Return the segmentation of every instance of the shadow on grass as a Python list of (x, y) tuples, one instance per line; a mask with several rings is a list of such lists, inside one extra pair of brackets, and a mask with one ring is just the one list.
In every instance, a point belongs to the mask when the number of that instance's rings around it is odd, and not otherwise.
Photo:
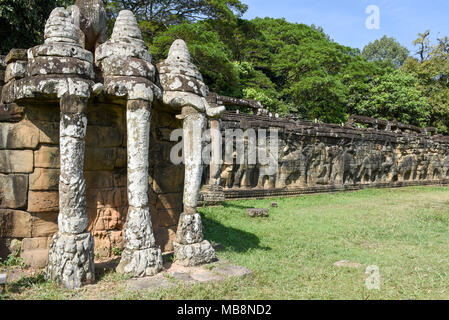
[(218, 243), (223, 246), (224, 250), (231, 251), (239, 253), (244, 253), (251, 249), (257, 249), (265, 251), (273, 250), (269, 247), (265, 247), (260, 245), (260, 239), (255, 235), (242, 230), (237, 229), (230, 227), (225, 226), (215, 221), (205, 217), (202, 217), (204, 227), (207, 232), (206, 239)]
[(11, 283), (7, 284), (7, 288), (8, 292), (13, 293), (20, 293), (24, 291), (26, 289), (30, 288), (35, 285), (42, 284), (47, 282), (45, 278), (45, 274), (43, 271), (38, 274), (33, 276), (27, 277), (23, 277), (16, 281)]
[(109, 273), (114, 272), (120, 261), (120, 257), (116, 258), (114, 258), (105, 262), (97, 263), (95, 263), (95, 282), (98, 282), (103, 278)]
[(248, 206), (237, 204), (236, 201), (229, 201), (227, 202), (223, 202), (222, 205), (225, 208), (244, 209), (243, 210), (254, 208), (254, 206)]

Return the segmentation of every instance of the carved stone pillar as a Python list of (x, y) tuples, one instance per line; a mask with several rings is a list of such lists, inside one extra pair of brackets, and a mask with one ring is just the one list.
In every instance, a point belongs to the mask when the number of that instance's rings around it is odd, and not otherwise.
[(206, 100), (208, 89), (204, 83), (201, 75), (196, 66), (191, 63), (188, 48), (183, 40), (176, 40), (172, 45), (167, 59), (158, 65), (161, 84), (164, 90), (163, 95), (163, 103), (176, 110), (181, 110), (182, 114), (178, 118), (183, 120), (183, 132), (185, 169), (184, 204), (184, 211), (180, 217), (177, 232), (177, 241), (173, 243), (175, 252), (175, 260), (186, 266), (193, 266), (211, 262), (216, 259), (215, 251), (209, 242), (203, 238), (201, 217), (197, 212), (197, 206), (199, 191), (201, 186), (202, 168), (202, 134), (206, 124), (206, 117), (217, 117), (224, 111), (224, 107), (212, 108)]
[(60, 164), (59, 201), (60, 211), (58, 219), (59, 232), (54, 236), (51, 244), (47, 268), (47, 277), (53, 281), (61, 283), (68, 289), (80, 288), (82, 284), (94, 282), (94, 242), (90, 233), (86, 232), (88, 224), (88, 216), (86, 210), (86, 183), (83, 175), (85, 140), (87, 125), (86, 111), (87, 107), (87, 99), (67, 94), (60, 99), (61, 118), (60, 123)]
[(149, 150), (151, 106), (154, 96), (161, 96), (160, 89), (154, 85), (155, 75), (155, 68), (151, 62), (151, 56), (142, 38), (141, 32), (135, 17), (131, 11), (125, 10), (120, 12), (116, 21), (111, 38), (97, 48), (95, 57), (97, 66), (101, 67), (105, 80), (105, 90), (106, 94), (127, 100), (128, 176), (128, 195), (129, 209), (124, 234), (124, 251), (117, 271), (136, 277), (151, 276), (162, 270), (162, 256), (161, 249), (156, 244), (153, 231), (150, 213), (148, 192), (149, 188)]
[(221, 165), (222, 153), (222, 145), (221, 132), (220, 119), (210, 119), (211, 141), (211, 154), (212, 152), (210, 167), (210, 180), (209, 184), (216, 186), (220, 184)]
[(161, 250), (156, 244), (153, 231), (150, 213), (148, 192), (149, 188), (148, 182), (150, 122), (151, 115), (150, 108), (150, 102), (143, 100), (128, 100), (127, 105), (127, 136), (128, 142), (127, 146), (128, 154), (128, 198), (129, 206), (124, 238), (125, 238), (125, 248), (119, 265), (117, 269), (118, 272), (130, 274), (141, 277), (156, 274), (162, 270), (162, 255)]

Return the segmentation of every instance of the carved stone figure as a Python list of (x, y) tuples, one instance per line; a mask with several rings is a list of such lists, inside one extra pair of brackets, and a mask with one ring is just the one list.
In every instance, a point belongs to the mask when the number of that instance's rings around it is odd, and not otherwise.
[(94, 52), (97, 47), (108, 40), (108, 32), (107, 14), (102, 0), (76, 0), (75, 4), (79, 9), (79, 27), (83, 32), (85, 36), (85, 48), (89, 51)]

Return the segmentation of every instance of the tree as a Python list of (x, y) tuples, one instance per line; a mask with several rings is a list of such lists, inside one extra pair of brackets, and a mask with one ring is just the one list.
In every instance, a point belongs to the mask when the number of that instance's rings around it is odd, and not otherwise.
[(362, 56), (369, 61), (381, 61), (398, 68), (403, 65), (409, 54), (409, 50), (403, 46), (392, 37), (388, 37), (385, 35), (380, 39), (375, 41), (365, 46), (362, 52)]
[(429, 39), (431, 32), (427, 31), (419, 36), (415, 43), (418, 48), (417, 53), (418, 58), (409, 58), (404, 64), (403, 71), (412, 75), (418, 79), (418, 87), (424, 96), (428, 98), (429, 103), (431, 106), (430, 121), (430, 125), (438, 128), (439, 132), (445, 134), (449, 134), (449, 37), (444, 37), (437, 39), (437, 43), (432, 44)]
[(150, 49), (155, 61), (160, 61), (166, 58), (170, 47), (174, 40), (180, 38), (187, 42), (191, 55), (193, 63), (197, 65), (204, 78), (205, 83), (209, 86), (212, 91), (225, 95), (237, 96), (241, 95), (238, 68), (234, 65), (231, 52), (227, 47), (220, 39), (219, 35), (213, 30), (207, 21), (200, 21), (193, 24), (183, 23), (185, 24), (171, 26), (165, 31), (156, 36), (151, 42)]
[(56, 7), (60, 6), (64, 7), (73, 3), (71, 0), (0, 0), (0, 36), (2, 40), (0, 42), (0, 54), (7, 54), (11, 48), (28, 48), (34, 46), (43, 42), (45, 24), (52, 10)]
[(403, 123), (419, 126), (428, 126), (431, 112), (431, 107), (428, 100), (417, 87), (418, 81), (415, 77), (400, 70), (395, 71), (375, 78), (372, 84), (367, 97), (356, 107), (358, 114), (388, 120), (396, 120)]
[(224, 21), (232, 21), (245, 13), (248, 7), (238, 0), (104, 0), (111, 17), (115, 17), (120, 10), (127, 9), (133, 11), (139, 21), (141, 21), (141, 25), (150, 38), (154, 37), (159, 32), (166, 29), (170, 26), (193, 22), (205, 19), (212, 19)]

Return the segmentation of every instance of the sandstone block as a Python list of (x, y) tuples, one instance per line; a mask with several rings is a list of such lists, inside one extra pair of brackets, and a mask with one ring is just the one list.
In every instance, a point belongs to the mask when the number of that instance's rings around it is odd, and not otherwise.
[(55, 212), (59, 211), (59, 192), (50, 192), (30, 191), (28, 194), (28, 210), (26, 211), (33, 212)]
[(51, 243), (51, 237), (34, 237), (32, 238), (24, 238), (22, 241), (22, 248), (21, 246), (22, 251), (32, 250), (39, 249), (48, 249)]
[(30, 175), (29, 180), (29, 184), (30, 190), (35, 191), (59, 191), (59, 169), (55, 169), (35, 168), (34, 172)]
[(29, 150), (0, 150), (0, 173), (29, 173), (33, 172), (33, 151)]
[(55, 122), (37, 121), (37, 125), (40, 131), (39, 139), (39, 143), (44, 144), (59, 144), (59, 126), (60, 126), (59, 122)]
[(59, 169), (60, 167), (60, 160), (59, 149), (58, 147), (42, 146), (40, 146), (42, 147), (38, 150), (34, 152), (34, 161), (35, 167), (40, 168), (50, 168)]
[(26, 207), (27, 199), (27, 195), (28, 175), (4, 175), (0, 174), (0, 208), (10, 208), (14, 209)]
[(161, 166), (156, 169), (153, 174), (153, 188), (155, 192), (160, 193), (174, 193), (183, 192), (184, 186), (184, 166), (178, 166), (173, 165), (169, 166)]
[(3, 123), (0, 127), (0, 149), (35, 149), (39, 142), (39, 137), (40, 133), (38, 128), (35, 125), (28, 121), (22, 121), (18, 123)]
[(163, 227), (158, 227), (154, 228), (154, 233), (157, 245), (160, 246), (163, 252), (169, 252), (173, 251), (173, 244), (176, 240), (176, 228), (174, 227), (169, 228)]
[(31, 237), (32, 221), (32, 216), (27, 212), (15, 210), (4, 209), (0, 209), (0, 238), (27, 238)]
[(26, 265), (31, 267), (34, 268), (43, 268), (46, 266), (48, 259), (49, 249), (36, 249), (32, 250), (29, 250), (22, 252), (20, 256), (23, 260)]
[(123, 135), (117, 127), (111, 127), (89, 126), (89, 124), (87, 128), (86, 139), (86, 146), (91, 147), (109, 148), (114, 147), (118, 147), (122, 146), (123, 142)]
[(116, 158), (116, 148), (85, 148), (85, 170), (92, 171), (96, 171), (113, 170), (115, 166)]
[(86, 181), (87, 188), (112, 188), (114, 185), (113, 173), (109, 171), (85, 171), (84, 174)]
[(32, 213), (33, 219), (33, 224), (31, 233), (33, 237), (50, 237), (58, 231), (58, 212), (43, 212), (41, 213)]

